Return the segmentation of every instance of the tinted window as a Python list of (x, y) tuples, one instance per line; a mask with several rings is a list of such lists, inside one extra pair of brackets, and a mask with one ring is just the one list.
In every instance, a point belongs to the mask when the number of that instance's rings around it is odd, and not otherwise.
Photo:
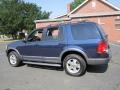
[(98, 30), (97, 29), (95, 24), (74, 24), (73, 26), (72, 24), (71, 31), (72, 29), (73, 38), (77, 40), (88, 39), (93, 39), (100, 38), (100, 35)]

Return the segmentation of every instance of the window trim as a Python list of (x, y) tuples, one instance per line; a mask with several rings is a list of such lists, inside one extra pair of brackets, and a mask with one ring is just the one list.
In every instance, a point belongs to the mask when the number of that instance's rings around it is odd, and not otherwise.
[[(62, 29), (61, 31), (60, 26), (50, 26), (52, 27), (47, 27), (45, 31), (45, 33), (43, 39), (45, 41), (60, 41), (61, 39), (61, 37), (60, 37), (62, 33), (61, 34)], [(50, 28), (58, 28), (59, 32), (58, 37), (57, 39), (48, 39), (47, 36), (48, 29), (52, 29)]]

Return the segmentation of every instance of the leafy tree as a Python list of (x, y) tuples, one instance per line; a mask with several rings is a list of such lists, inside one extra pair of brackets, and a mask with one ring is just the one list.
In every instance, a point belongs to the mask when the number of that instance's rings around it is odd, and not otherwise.
[(39, 7), (34, 4), (30, 3), (26, 3), (22, 0), (0, 0), (0, 31), (1, 33), (9, 36), (10, 35), (14, 38), (12, 39), (16, 39), (17, 37), (17, 33), (23, 30), (23, 29), (28, 30), (32, 30), (34, 27), (34, 23), (33, 21), (37, 19), (45, 19), (49, 18), (50, 12), (43, 11), (42, 12), (41, 7)]
[(70, 7), (71, 5), (71, 10), (73, 10), (74, 9), (84, 1), (86, 0), (73, 0), (75, 1), (71, 2)]

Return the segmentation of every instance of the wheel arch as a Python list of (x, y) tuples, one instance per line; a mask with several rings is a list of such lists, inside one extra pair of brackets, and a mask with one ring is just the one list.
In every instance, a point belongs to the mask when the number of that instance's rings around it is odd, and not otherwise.
[(82, 57), (85, 61), (87, 63), (88, 56), (87, 58), (87, 56), (84, 52), (84, 51), (77, 49), (70, 49), (63, 51), (61, 55), (60, 56), (61, 63), (63, 63), (65, 57), (70, 54), (76, 54)]
[(17, 53), (18, 54), (20, 59), (22, 59), (22, 57), (17, 49), (11, 48), (7, 50), (7, 55), (8, 57), (9, 53), (13, 51)]
[(14, 49), (11, 48), (7, 50), (7, 56), (8, 56), (10, 52), (15, 51), (16, 52), (18, 52)]

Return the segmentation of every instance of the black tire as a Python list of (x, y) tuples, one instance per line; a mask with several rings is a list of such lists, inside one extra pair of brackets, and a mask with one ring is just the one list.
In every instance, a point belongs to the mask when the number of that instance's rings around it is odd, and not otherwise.
[[(21, 65), (22, 63), (22, 62), (19, 57), (18, 53), (14, 51), (12, 51), (8, 54), (8, 58), (9, 64), (13, 67), (17, 67)], [(12, 57), (12, 55), (15, 56), (16, 60), (15, 59), (15, 63), (12, 63), (10, 57)]]
[[(75, 54), (69, 54), (71, 55), (67, 55), (64, 59), (63, 64), (65, 71), (68, 75), (75, 76), (80, 76), (84, 74), (86, 70), (86, 63), (84, 59), (80, 56)], [(75, 62), (75, 59), (78, 66), (77, 67), (73, 65), (69, 65), (68, 61), (69, 62), (73, 62), (69, 60), (72, 60), (73, 58)], [(73, 73), (72, 72), (73, 69), (69, 70), (71, 69), (67, 67), (72, 67), (71, 66), (78, 71), (79, 72)], [(80, 68), (77, 70), (77, 68), (80, 64)], [(69, 66), (67, 66), (67, 65), (68, 65)], [(71, 72), (70, 73), (70, 71), (71, 71)]]

